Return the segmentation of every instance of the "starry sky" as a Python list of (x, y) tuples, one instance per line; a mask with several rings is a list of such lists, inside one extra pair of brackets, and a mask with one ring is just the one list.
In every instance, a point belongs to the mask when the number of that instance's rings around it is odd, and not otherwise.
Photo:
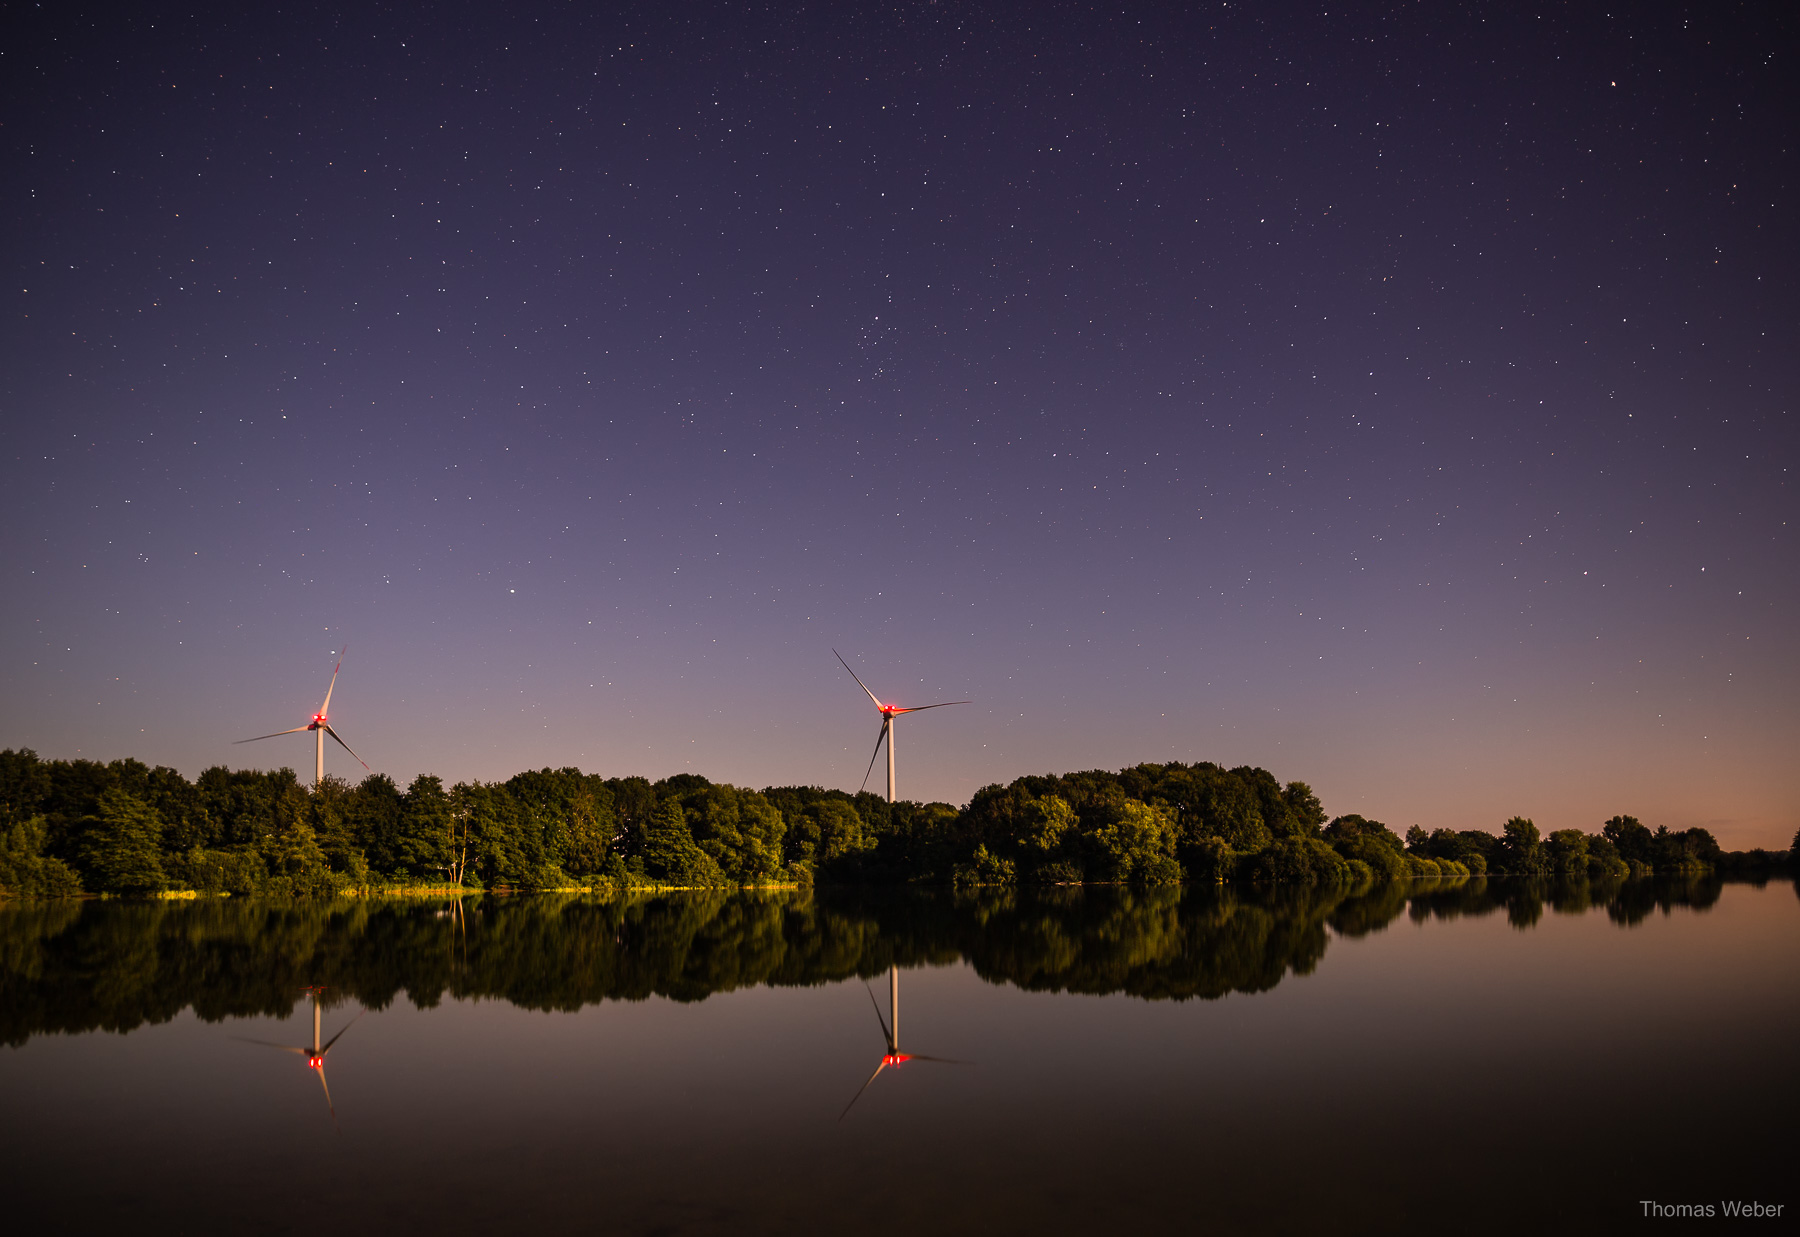
[[(0, 743), (53, 757), (312, 769), (310, 735), (233, 748), (232, 739), (305, 724), (346, 646), (331, 722), (378, 771), (489, 779), (534, 767), (857, 788), (879, 720), (831, 651), (900, 705), (970, 699), (899, 723), (899, 793), (962, 803), (981, 785), (1034, 773), (1177, 759), (1256, 764), (1315, 786), (1328, 810), (1429, 827), (1597, 827), (1612, 813), (1713, 830), (1727, 847), (1784, 846), (1800, 818), (1796, 652), (1795, 19), (1778, 6), (1406, 5), (505, 5), (13, 7), (4, 54), (5, 331)], [(334, 748), (328, 771), (363, 774)]]

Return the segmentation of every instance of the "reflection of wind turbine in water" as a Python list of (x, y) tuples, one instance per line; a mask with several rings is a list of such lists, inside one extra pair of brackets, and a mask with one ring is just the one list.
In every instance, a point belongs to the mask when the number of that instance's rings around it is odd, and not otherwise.
[(338, 662), (335, 668), (323, 703), (308, 725), (285, 731), (233, 742), (240, 744), (289, 734), (311, 731), (315, 733), (316, 741), (315, 764), (315, 790), (321, 785), (324, 777), (324, 738), (327, 733), (368, 770), (369, 768), (328, 723), (328, 711), (331, 697), (342, 662), (344, 650), (340, 649)]
[(304, 990), (312, 996), (312, 1037), (310, 1046), (303, 1047), (238, 1037), (241, 1041), (275, 1048), (307, 1056), (307, 1066), (317, 1072), (330, 1112), (335, 1122), (335, 1108), (331, 1099), (324, 1071), (325, 1059), (332, 1047), (361, 1015), (361, 1011), (329, 1040), (321, 1043), (321, 1006), (319, 1000), (322, 989), (315, 986)]
[(840, 1122), (883, 1070), (892, 1067), (897, 1069), (906, 1062), (915, 1061), (955, 1064), (971, 1064), (965, 1061), (901, 1052), (898, 1045), (898, 966), (890, 966), (890, 1018), (883, 1020), (873, 990), (869, 990), (871, 1001), (882, 1029), (886, 1051), (875, 1069), (840, 1115)]
[(969, 701), (942, 702), (937, 704), (904, 708), (893, 704), (884, 704), (866, 686), (838, 653), (834, 650), (834, 654), (869, 697), (882, 715), (882, 724), (868, 770), (865, 774), (864, 787), (884, 741), (887, 747), (887, 802), (892, 803), (895, 798), (895, 772), (894, 723), (899, 715), (941, 707), (970, 703)]

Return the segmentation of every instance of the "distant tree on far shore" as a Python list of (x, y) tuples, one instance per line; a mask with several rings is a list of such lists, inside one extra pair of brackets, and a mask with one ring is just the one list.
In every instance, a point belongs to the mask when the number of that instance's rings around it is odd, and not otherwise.
[(1542, 842), (1540, 832), (1532, 821), (1526, 818), (1513, 817), (1503, 825), (1498, 851), (1499, 870), (1516, 875), (1542, 875), (1551, 871), (1551, 861)]

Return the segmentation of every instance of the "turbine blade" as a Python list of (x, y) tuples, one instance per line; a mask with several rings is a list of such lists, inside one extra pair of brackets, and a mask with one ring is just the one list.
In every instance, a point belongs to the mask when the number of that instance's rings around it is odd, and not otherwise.
[(872, 772), (875, 761), (880, 752), (882, 743), (888, 736), (888, 729), (892, 719), (884, 717), (883, 721), (869, 766), (862, 784), (859, 788), (859, 793), (866, 788), (867, 781)]
[(361, 1010), (356, 1016), (328, 1041), (324, 1045), (320, 1051), (321, 1058), (328, 1054), (332, 1047), (338, 1040), (363, 1014)]
[(838, 1119), (841, 1122), (854, 1105), (887, 1065), (886, 1057), (884, 1056), (881, 1062), (870, 1076), (845, 1108)]
[(847, 671), (851, 673), (853, 678), (869, 697), (878, 709), (883, 708), (882, 703), (866, 686), (838, 653), (834, 648), (834, 654)]
[(333, 674), (326, 695), (319, 711), (321, 715), (328, 715), (331, 696), (335, 686), (335, 681), (339, 673), (344, 655), (347, 650), (347, 646), (340, 650), (337, 664), (334, 668)]
[(367, 769), (371, 768), (341, 738), (333, 728), (327, 724), (323, 728), (326, 732)]
[(283, 735), (303, 732), (311, 729), (311, 726), (303, 726), (286, 731), (234, 741), (234, 745), (251, 742), (273, 737), (279, 737)]
[(233, 1039), (241, 1042), (280, 1049), (286, 1051), (306, 1055), (308, 1050), (304, 1048), (262, 1040), (234, 1036)]
[(912, 1061), (920, 1061), (964, 1065), (973, 1065), (974, 1063), (969, 1061), (956, 1059), (940, 1058), (918, 1054), (908, 1054), (908, 1059)]
[(952, 705), (957, 705), (971, 703), (973, 701), (956, 701), (954, 702), (943, 702), (931, 705), (911, 707), (897, 710), (898, 713), (907, 713), (940, 707), (948, 707)]
[(330, 1096), (329, 1089), (326, 1080), (322, 1062), (320, 1066), (316, 1071), (320, 1079), (321, 1083), (331, 1116), (335, 1125), (335, 1108)]
[(890, 1054), (897, 1051), (893, 1038), (885, 1020), (882, 1016), (878, 1004), (872, 990), (865, 986), (868, 991), (879, 1022), (882, 1028), (884, 1041)]

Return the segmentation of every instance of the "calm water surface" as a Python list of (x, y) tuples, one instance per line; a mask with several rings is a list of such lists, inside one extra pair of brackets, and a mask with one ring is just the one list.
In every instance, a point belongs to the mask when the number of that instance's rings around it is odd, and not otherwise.
[[(8, 1215), (51, 1231), (466, 1231), (547, 1223), (629, 1233), (1002, 1232), (1148, 1231), (1341, 1233), (1641, 1230), (1641, 1201), (1778, 1201), (1792, 1222), (1800, 1001), (1800, 902), (1790, 884), (1475, 882), (1353, 891), (1063, 890), (977, 897), (836, 892), (326, 904), (102, 902), (0, 905), (0, 1154)], [(331, 1101), (304, 1056), (248, 1041), (310, 1046), (317, 987)], [(889, 1050), (890, 967), (899, 987), (898, 1051), (966, 1062), (906, 1061), (867, 1080)]]

